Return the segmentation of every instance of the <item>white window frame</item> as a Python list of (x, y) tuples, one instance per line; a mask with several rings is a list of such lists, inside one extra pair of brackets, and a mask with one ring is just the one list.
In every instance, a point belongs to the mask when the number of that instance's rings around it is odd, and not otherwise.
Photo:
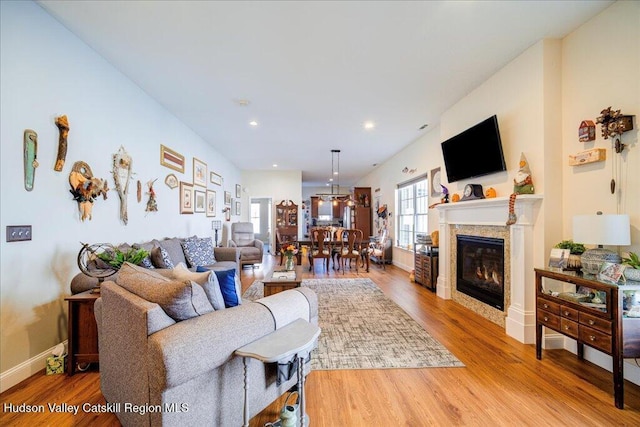
[(402, 249), (409, 250), (413, 250), (416, 233), (427, 233), (428, 229), (428, 216), (429, 188), (427, 175), (426, 174), (411, 180), (398, 184), (396, 190), (396, 233), (395, 246)]

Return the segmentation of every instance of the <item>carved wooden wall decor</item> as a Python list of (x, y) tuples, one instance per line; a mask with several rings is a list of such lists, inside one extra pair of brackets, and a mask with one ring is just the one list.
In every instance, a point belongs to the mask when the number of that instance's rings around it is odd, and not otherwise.
[(24, 149), (24, 183), (26, 191), (32, 191), (34, 185), (35, 175), (35, 170), (39, 165), (37, 161), (37, 150), (38, 146), (37, 139), (37, 133), (29, 128), (24, 131), (23, 151)]
[(101, 194), (106, 201), (108, 189), (107, 181), (94, 177), (91, 169), (87, 163), (82, 161), (76, 161), (69, 176), (69, 182), (71, 187), (70, 191), (74, 198), (78, 203), (81, 221), (84, 221), (87, 217), (90, 221), (92, 217), (92, 209), (94, 200)]
[(113, 175), (117, 192), (120, 200), (120, 217), (126, 226), (128, 222), (127, 203), (127, 198), (129, 186), (129, 182), (131, 178), (132, 163), (132, 159), (122, 145), (117, 153), (113, 155)]
[(69, 130), (69, 126), (67, 117), (68, 116), (64, 115), (56, 118), (55, 123), (59, 130), (58, 150), (56, 162), (54, 168), (55, 171), (62, 171), (65, 162), (67, 151), (67, 139)]

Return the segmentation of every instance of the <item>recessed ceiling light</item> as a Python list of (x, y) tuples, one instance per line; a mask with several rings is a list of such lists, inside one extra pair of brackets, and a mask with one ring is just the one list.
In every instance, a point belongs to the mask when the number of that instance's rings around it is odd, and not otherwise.
[(338, 171), (334, 171), (333, 174), (335, 175), (339, 175), (339, 172)]
[(274, 163), (272, 166), (273, 168), (277, 168), (278, 166), (279, 165)]
[(372, 121), (365, 121), (363, 125), (364, 129), (369, 130), (375, 128), (375, 123)]
[(330, 178), (329, 181), (332, 182), (333, 182), (333, 178)]
[(254, 120), (252, 121), (251, 122), (250, 120), (249, 125), (256, 127), (254, 126), (258, 126), (258, 122)]
[(246, 107), (247, 106), (250, 104), (250, 101), (246, 99), (237, 99), (235, 102), (240, 106)]

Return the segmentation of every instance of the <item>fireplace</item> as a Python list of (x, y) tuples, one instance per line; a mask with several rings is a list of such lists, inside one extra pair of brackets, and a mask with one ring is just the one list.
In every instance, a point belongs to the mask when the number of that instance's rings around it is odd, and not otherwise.
[(457, 249), (456, 290), (504, 312), (504, 239), (487, 237), (464, 235), (458, 234), (456, 238)]

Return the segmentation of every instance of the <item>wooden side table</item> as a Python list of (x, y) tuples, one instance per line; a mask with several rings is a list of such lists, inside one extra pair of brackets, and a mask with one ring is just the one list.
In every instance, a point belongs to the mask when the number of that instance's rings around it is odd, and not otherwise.
[(249, 427), (248, 390), (248, 358), (254, 358), (265, 363), (282, 363), (297, 359), (298, 368), (297, 373), (297, 381), (300, 398), (299, 408), (300, 426), (304, 427), (309, 419), (305, 417), (304, 376), (304, 360), (313, 348), (321, 331), (319, 327), (302, 319), (298, 319), (293, 322), (259, 339), (236, 350), (235, 355), (243, 357), (244, 369), (244, 426)]
[(68, 303), (68, 359), (67, 371), (69, 376), (73, 376), (79, 363), (99, 363), (97, 324), (94, 315), (94, 304), (96, 299), (100, 297), (100, 293), (93, 293), (90, 290), (64, 298)]
[(303, 269), (301, 265), (295, 265), (295, 279), (292, 280), (288, 279), (282, 279), (274, 278), (274, 272), (269, 273), (263, 280), (264, 288), (264, 297), (269, 296), (289, 289), (293, 289), (300, 286), (302, 278)]

